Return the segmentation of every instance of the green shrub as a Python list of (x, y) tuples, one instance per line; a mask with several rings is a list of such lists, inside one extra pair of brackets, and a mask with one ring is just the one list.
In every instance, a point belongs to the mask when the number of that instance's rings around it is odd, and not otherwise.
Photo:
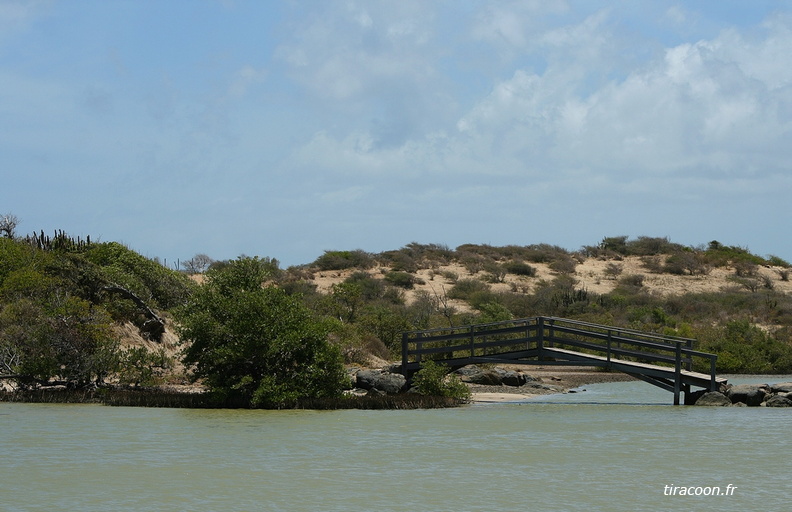
[(699, 333), (700, 350), (707, 352), (713, 352), (718, 355), (717, 366), (717, 371), (721, 373), (751, 373), (764, 374), (773, 373), (786, 374), (792, 372), (792, 344), (779, 340), (746, 320), (734, 320), (728, 322), (725, 326), (708, 328)]
[(480, 312), (479, 322), (484, 323), (491, 323), (505, 321), (513, 319), (514, 317), (509, 309), (501, 303), (497, 302), (486, 302), (477, 307)]
[(608, 263), (604, 271), (605, 276), (611, 279), (616, 279), (623, 271), (623, 265), (614, 263)]
[(401, 251), (388, 251), (380, 254), (379, 258), (391, 268), (391, 270), (415, 273), (419, 268), (419, 264), (411, 255)]
[(359, 268), (364, 269), (371, 268), (375, 263), (373, 257), (369, 254), (359, 249), (351, 251), (325, 251), (325, 253), (314, 261), (313, 265), (324, 271), (331, 270), (342, 270), (350, 268)]
[(164, 349), (150, 351), (144, 347), (132, 347), (119, 351), (119, 366), (118, 373), (119, 383), (124, 385), (141, 386), (151, 386), (160, 384), (165, 373), (173, 368), (173, 360), (165, 354)]
[(623, 276), (618, 280), (619, 284), (625, 286), (642, 287), (645, 280), (645, 276), (641, 274), (629, 274)]
[(489, 292), (490, 288), (489, 285), (477, 279), (460, 279), (455, 284), (448, 292), (448, 297), (453, 299), (468, 300), (475, 292)]
[(448, 270), (445, 270), (441, 272), (441, 274), (444, 278), (452, 283), (456, 283), (459, 279), (459, 275), (456, 273), (452, 271)]
[(709, 266), (704, 260), (701, 255), (688, 251), (676, 253), (668, 257), (663, 268), (664, 272), (677, 275), (704, 275), (710, 272)]
[(385, 293), (386, 287), (382, 280), (373, 277), (364, 271), (356, 271), (343, 282), (353, 284), (360, 287), (361, 297), (364, 301), (374, 301), (382, 298)]
[(678, 252), (684, 249), (680, 244), (671, 243), (667, 237), (656, 237), (640, 236), (635, 240), (626, 242), (626, 255), (635, 255), (639, 256), (654, 255), (669, 254)]
[(502, 265), (494, 262), (489, 263), (485, 264), (484, 269), (488, 273), (485, 279), (489, 282), (494, 283), (500, 283), (504, 282), (507, 272), (506, 268)]
[(385, 274), (384, 279), (392, 285), (407, 289), (412, 289), (416, 283), (420, 281), (417, 277), (410, 273), (398, 271), (390, 271)]
[(569, 255), (565, 255), (552, 261), (549, 265), (550, 269), (556, 272), (563, 274), (573, 274), (577, 265), (577, 261)]
[(611, 237), (606, 237), (600, 242), (599, 246), (602, 250), (611, 252), (623, 255), (627, 255), (627, 242), (628, 236), (615, 236)]
[(783, 259), (779, 257), (774, 255), (770, 255), (767, 259), (767, 264), (771, 266), (775, 266), (787, 268), (791, 267), (790, 263)]
[[(84, 254), (85, 260), (102, 268), (96, 277), (103, 280), (107, 284), (115, 284), (131, 291), (144, 300), (154, 300), (152, 306), (166, 309), (183, 304), (196, 285), (184, 274), (167, 268), (153, 260), (147, 258), (116, 242), (92, 244)], [(71, 275), (79, 279), (86, 271), (77, 255), (70, 260), (72, 266)]]
[(536, 268), (522, 261), (509, 261), (511, 262), (504, 263), (503, 266), (506, 270), (509, 273), (521, 276), (532, 277), (536, 276)]
[(427, 361), (421, 364), (421, 368), (416, 374), (413, 379), (413, 383), (418, 393), (431, 396), (439, 396), (452, 398), (463, 401), (469, 400), (471, 393), (467, 386), (454, 374), (448, 374), (448, 367), (441, 363), (437, 363), (433, 361)]
[(382, 341), (388, 349), (394, 355), (400, 354), (401, 342), (401, 336), (403, 332), (411, 329), (412, 327), (406, 318), (406, 313), (403, 307), (387, 304), (375, 303), (365, 307), (360, 316), (358, 323), (362, 327)]
[(721, 267), (729, 265), (733, 265), (739, 262), (753, 263), (759, 265), (766, 264), (765, 260), (758, 256), (752, 254), (745, 248), (734, 246), (725, 246), (716, 241), (711, 241), (707, 250), (703, 254), (707, 264), (714, 266)]
[(657, 274), (663, 273), (665, 264), (664, 263), (665, 257), (658, 255), (654, 255), (652, 256), (642, 256), (640, 259), (644, 268), (649, 272)]

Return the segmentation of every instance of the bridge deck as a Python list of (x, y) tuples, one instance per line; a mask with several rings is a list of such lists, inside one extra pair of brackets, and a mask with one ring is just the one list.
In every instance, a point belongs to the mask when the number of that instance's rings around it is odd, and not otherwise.
[[(648, 363), (611, 359), (609, 362), (610, 366), (625, 373), (632, 374), (636, 373), (660, 378), (675, 379), (675, 368), (655, 365)], [(577, 362), (608, 363), (607, 357), (590, 354), (585, 354), (569, 350), (557, 348), (544, 348), (545, 354), (554, 354), (561, 358), (565, 357)], [(684, 384), (693, 385), (710, 389), (712, 382), (712, 375), (681, 369), (680, 373)], [(727, 383), (727, 379), (715, 376), (714, 380), (717, 386)], [(600, 364), (596, 366), (605, 366)]]

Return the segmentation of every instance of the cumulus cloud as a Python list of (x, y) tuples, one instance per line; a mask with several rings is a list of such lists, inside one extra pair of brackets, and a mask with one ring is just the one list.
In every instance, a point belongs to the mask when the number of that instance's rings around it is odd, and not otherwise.
[[(318, 134), (301, 153), (328, 156), (342, 168), (367, 172), (413, 172), (417, 166), (430, 173), (472, 173), (553, 180), (567, 173), (601, 186), (599, 175), (610, 176), (606, 181), (623, 182), (627, 188), (651, 189), (654, 175), (668, 179), (686, 179), (691, 173), (715, 179), (778, 172), (788, 154), (790, 123), (790, 68), (776, 65), (783, 60), (781, 51), (792, 47), (789, 19), (777, 18), (767, 21), (763, 35), (751, 38), (729, 29), (712, 39), (676, 45), (620, 78), (603, 81), (591, 89), (591, 75), (601, 73), (608, 56), (618, 51), (608, 40), (609, 26), (607, 11), (595, 13), (576, 24), (531, 34), (509, 32), (511, 26), (494, 11), (487, 14), (487, 35), (499, 34), (511, 47), (544, 48), (553, 58), (542, 72), (518, 68), (507, 78), (493, 84), (492, 89), (453, 122), (432, 131), (414, 130), (397, 148), (378, 148), (373, 131), (362, 124), (345, 136)], [(364, 78), (379, 74), (363, 59)], [(469, 37), (484, 38), (482, 26), (475, 26)], [(647, 186), (635, 185), (645, 179)]]

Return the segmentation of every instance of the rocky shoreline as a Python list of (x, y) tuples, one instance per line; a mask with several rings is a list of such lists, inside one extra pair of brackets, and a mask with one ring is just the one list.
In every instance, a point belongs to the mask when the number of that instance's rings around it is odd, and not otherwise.
[[(525, 371), (526, 366), (512, 365), (490, 367), (470, 365), (453, 372), (471, 390), (471, 403), (494, 403), (523, 401), (538, 396), (586, 391), (580, 387), (590, 384), (632, 381), (637, 380), (621, 372), (608, 372), (588, 367), (552, 367), (536, 366), (530, 368), (530, 373)], [(685, 401), (689, 404), (705, 406), (792, 407), (792, 381), (774, 384), (750, 384), (726, 385), (719, 391), (710, 392), (703, 390), (694, 393)], [(380, 369), (368, 369), (352, 368), (349, 373), (356, 387), (348, 393), (360, 396), (368, 394), (392, 394), (406, 391), (406, 380), (393, 366)]]
[[(631, 381), (635, 379), (623, 373), (602, 371), (588, 367), (566, 367), (562, 370), (557, 367), (549, 367), (538, 366), (530, 368), (530, 373), (525, 371), (525, 366), (511, 365), (490, 367), (486, 366), (469, 365), (454, 372), (471, 390), (471, 403), (483, 403), (520, 401), (543, 395), (577, 392), (577, 388), (588, 384)], [(350, 368), (350, 376), (356, 387), (347, 393), (356, 395), (397, 393), (406, 391), (406, 380), (393, 366), (379, 369)]]
[(720, 391), (700, 392), (695, 402), (697, 406), (777, 407), (792, 407), (792, 381), (774, 384), (749, 384), (725, 385)]

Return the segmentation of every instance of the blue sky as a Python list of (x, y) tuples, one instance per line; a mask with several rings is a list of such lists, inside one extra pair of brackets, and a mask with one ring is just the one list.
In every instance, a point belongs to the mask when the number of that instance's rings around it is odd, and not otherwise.
[(792, 261), (790, 226), (792, 179), (792, 2), (784, 1), (417, 1), (0, 0), (0, 213), (13, 212), (21, 221), (18, 232), (61, 229), (73, 234), (123, 242), (143, 254), (173, 262), (203, 252), (218, 260), (243, 254), (276, 257), (285, 266), (312, 262), (326, 250), (361, 249), (375, 253), (411, 243), (518, 245), (549, 243), (573, 250), (611, 236), (666, 236), (675, 242), (694, 246), (714, 240)]

